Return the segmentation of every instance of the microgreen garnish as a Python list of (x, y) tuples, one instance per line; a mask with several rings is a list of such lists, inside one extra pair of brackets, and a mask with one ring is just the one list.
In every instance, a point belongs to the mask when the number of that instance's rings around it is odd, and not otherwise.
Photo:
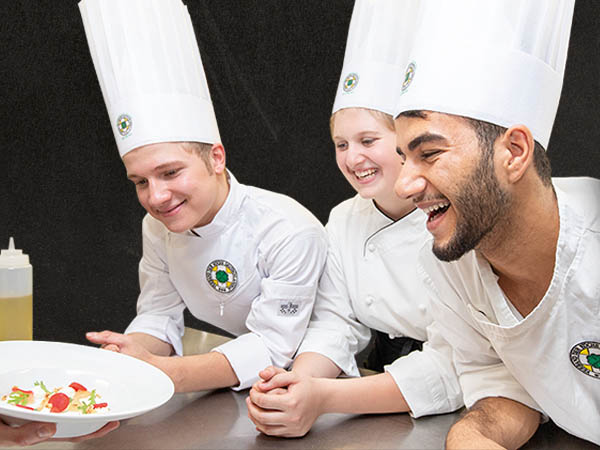
[(50, 392), (46, 387), (42, 381), (37, 381), (33, 383), (35, 384), (33, 385), (37, 386), (41, 386), (39, 387), (45, 392), (49, 394)]
[(19, 405), (26, 405), (28, 402), (29, 398), (29, 394), (24, 392), (18, 391), (13, 391), (9, 396), (8, 404), (9, 403)]

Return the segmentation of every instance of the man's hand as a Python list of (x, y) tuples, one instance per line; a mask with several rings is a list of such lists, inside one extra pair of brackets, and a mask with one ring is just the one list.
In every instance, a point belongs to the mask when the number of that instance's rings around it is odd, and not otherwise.
[(258, 374), (263, 379), (253, 386), (246, 401), (248, 409), (248, 416), (256, 426), (257, 430), (267, 435), (287, 437), (297, 437), (305, 435), (318, 417), (322, 414), (318, 379), (298, 374), (293, 371), (288, 372), (282, 369), (269, 367)]
[[(30, 446), (50, 439), (56, 432), (56, 423), (31, 422), (18, 427), (11, 427), (0, 420), (0, 446), (5, 446), (9, 447), (16, 446)], [(101, 437), (119, 427), (119, 421), (115, 422), (110, 422), (100, 429), (93, 433), (83, 436), (66, 439), (56, 439), (61, 441), (78, 442)]]
[(147, 362), (152, 361), (153, 355), (144, 346), (139, 343), (131, 336), (106, 330), (101, 332), (90, 332), (86, 333), (86, 338), (90, 341), (96, 344), (100, 344), (105, 349), (125, 354)]

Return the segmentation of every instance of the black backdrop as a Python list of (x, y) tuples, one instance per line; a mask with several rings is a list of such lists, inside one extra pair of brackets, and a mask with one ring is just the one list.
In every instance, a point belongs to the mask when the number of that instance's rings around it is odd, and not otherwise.
[[(84, 343), (85, 330), (110, 328), (121, 332), (134, 315), (138, 289), (137, 266), (141, 253), (140, 225), (143, 214), (119, 157), (89, 53), (77, 5), (75, 0), (17, 0), (0, 2), (0, 90), (2, 105), (0, 128), (0, 247), (6, 247), (9, 236), (14, 236), (17, 246), (29, 254), (34, 268), (34, 339)], [(327, 125), (343, 57), (346, 34), (353, 4), (351, 0), (310, 0), (301, 2), (286, 0), (187, 0), (201, 50), (229, 166), (240, 182), (288, 194), (305, 205), (324, 223), (331, 208), (353, 194), (336, 167)], [(600, 91), (600, 1), (577, 0), (563, 95), (548, 151), (555, 176), (600, 176), (600, 139), (597, 108)], [(190, 325), (202, 326), (188, 316)]]

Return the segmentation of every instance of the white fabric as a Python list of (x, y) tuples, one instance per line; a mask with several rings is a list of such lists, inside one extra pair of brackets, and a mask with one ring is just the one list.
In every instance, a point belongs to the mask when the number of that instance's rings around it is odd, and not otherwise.
[(409, 60), (413, 70), (412, 80), (403, 85), (395, 115), (411, 110), (428, 110), (465, 116), (508, 127), (522, 123), (530, 128), (535, 139), (546, 149), (558, 106), (566, 61), (571, 24), (575, 0), (452, 0), (425, 0), (421, 20)]
[(588, 178), (553, 179), (559, 203), (560, 227), (553, 277), (549, 288), (538, 306), (522, 320), (513, 314), (488, 262), (476, 251), (469, 252), (455, 262), (443, 263), (434, 258), (429, 245), (421, 255), (422, 275), (433, 296), (432, 312), (445, 337), (454, 349), (455, 364), (468, 408), (481, 398), (500, 396), (513, 399), (545, 413), (559, 426), (574, 435), (600, 444), (598, 421), (600, 414), (600, 368), (594, 369), (595, 377), (580, 372), (571, 361), (570, 352), (576, 344), (587, 341), (600, 342), (600, 181)]
[[(92, 58), (107, 108), (111, 125), (121, 156), (138, 147), (152, 143), (179, 141), (193, 141), (213, 144), (220, 141), (216, 120), (192, 24), (187, 9), (180, 0), (82, 0), (79, 5)], [(128, 128), (120, 128), (119, 124), (122, 117), (127, 117)]]
[(356, 0), (350, 24), (346, 46), (344, 62), (333, 108), (333, 113), (343, 108), (362, 107), (381, 111), (391, 115), (395, 112), (399, 91), (399, 80), (404, 72), (415, 26), (418, 22), (417, 17), (421, 0)]
[[(141, 291), (138, 301), (137, 314), (125, 333), (145, 332), (173, 345), (178, 355), (182, 353), (181, 338), (184, 332), (183, 311), (187, 307), (194, 316), (239, 337), (214, 349), (227, 357), (241, 383), (237, 389), (249, 388), (258, 378), (258, 372), (271, 364), (281, 367), (288, 367), (303, 336), (311, 314), (319, 278), (326, 258), (327, 241), (323, 226), (306, 209), (289, 197), (241, 184), (231, 174), (229, 195), (224, 205), (210, 224), (193, 230), (198, 234), (169, 232), (160, 222), (147, 215), (143, 222), (143, 256), (139, 267)], [(206, 276), (207, 267), (215, 260), (227, 260), (237, 270), (237, 288), (228, 293), (220, 293), (210, 285)]]
[(366, 347), (370, 338), (370, 328), (387, 333), (393, 337), (405, 336), (422, 341), (427, 340), (422, 351), (416, 351), (397, 360), (385, 368), (393, 377), (410, 407), (413, 417), (429, 414), (450, 412), (462, 406), (462, 396), (451, 360), (451, 351), (437, 331), (429, 313), (429, 299), (415, 271), (418, 251), (428, 237), (425, 226), (426, 216), (418, 209), (396, 222), (382, 214), (371, 201), (357, 196), (333, 208), (327, 226), (330, 245), (325, 270), (320, 282), (312, 318), (299, 352), (317, 352), (331, 359), (347, 375), (360, 376), (354, 355)]

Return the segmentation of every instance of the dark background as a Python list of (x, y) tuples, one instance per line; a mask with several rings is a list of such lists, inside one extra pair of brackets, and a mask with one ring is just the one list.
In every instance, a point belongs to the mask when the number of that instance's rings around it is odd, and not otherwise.
[[(6, 248), (9, 236), (15, 236), (16, 246), (29, 254), (34, 270), (34, 339), (84, 343), (86, 330), (114, 329), (122, 332), (134, 315), (138, 290), (137, 267), (141, 253), (141, 220), (145, 212), (137, 202), (133, 185), (126, 180), (89, 52), (77, 4), (74, 0), (0, 1), (0, 98), (2, 102), (0, 128), (0, 247)], [(285, 0), (186, 0), (195, 27), (230, 168), (240, 182), (288, 194), (306, 206), (324, 223), (332, 206), (354, 194), (336, 168), (328, 123), (343, 58), (346, 35), (353, 4), (351, 0), (311, 0), (302, 2)], [(597, 108), (600, 91), (600, 1), (577, 0), (562, 98), (548, 151), (555, 176), (600, 176), (600, 137)], [(190, 326), (202, 326), (188, 316)]]

